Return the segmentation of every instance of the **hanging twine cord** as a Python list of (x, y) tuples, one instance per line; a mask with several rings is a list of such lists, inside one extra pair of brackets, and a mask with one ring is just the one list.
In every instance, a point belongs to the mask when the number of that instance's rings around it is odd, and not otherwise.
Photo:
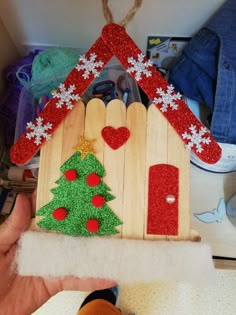
[[(123, 18), (119, 24), (120, 25), (124, 27), (126, 27), (126, 26), (131, 19), (133, 18), (137, 11), (140, 7), (142, 3), (142, 0), (135, 0), (135, 2), (133, 6), (129, 11), (125, 17)], [(102, 0), (103, 8), (103, 13), (106, 20), (108, 24), (113, 23), (114, 23), (113, 16), (110, 9), (108, 5), (108, 0)]]

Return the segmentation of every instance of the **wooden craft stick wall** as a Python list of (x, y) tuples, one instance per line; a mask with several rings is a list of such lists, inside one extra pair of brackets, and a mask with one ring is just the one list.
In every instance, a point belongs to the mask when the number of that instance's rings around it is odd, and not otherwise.
[[(93, 99), (85, 107), (83, 103), (79, 102), (56, 131), (53, 136), (53, 140), (46, 143), (42, 148), (40, 154), (40, 164), (38, 188), (37, 210), (52, 199), (51, 188), (56, 187), (55, 181), (61, 178), (60, 167), (74, 152), (73, 148), (79, 144), (81, 135), (90, 140), (95, 139), (94, 147), (96, 157), (105, 168), (106, 174), (103, 180), (111, 190), (114, 200), (109, 201), (109, 206), (123, 224), (117, 228), (119, 233), (116, 237), (139, 239), (190, 239), (189, 206), (189, 152), (175, 131), (159, 111), (152, 104), (147, 110), (142, 103), (133, 103), (127, 108), (120, 100), (113, 100), (106, 106), (100, 99)], [(177, 235), (160, 235), (148, 234), (147, 230), (148, 210), (148, 197), (150, 193), (149, 176), (150, 167), (156, 165), (169, 165), (177, 169), (179, 174), (177, 179), (178, 183), (178, 195), (167, 197), (174, 199), (170, 202), (177, 201), (178, 214), (177, 219)], [(101, 136), (101, 132), (106, 125), (112, 127), (116, 130), (121, 127), (126, 127), (130, 133), (128, 140), (117, 149), (111, 148)], [(168, 220), (168, 214), (166, 209), (161, 209), (161, 215)], [(32, 224), (32, 229), (37, 229), (35, 220)], [(169, 192), (163, 186), (164, 194)], [(46, 175), (49, 180), (45, 181)]]

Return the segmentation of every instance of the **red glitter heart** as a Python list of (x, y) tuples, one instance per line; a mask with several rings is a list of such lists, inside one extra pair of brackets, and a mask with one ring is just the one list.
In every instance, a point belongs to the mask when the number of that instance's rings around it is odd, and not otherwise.
[(101, 133), (104, 140), (113, 150), (115, 150), (122, 146), (122, 145), (126, 143), (130, 136), (130, 132), (128, 128), (124, 127), (120, 127), (116, 129), (114, 127), (110, 126), (107, 126), (103, 128)]

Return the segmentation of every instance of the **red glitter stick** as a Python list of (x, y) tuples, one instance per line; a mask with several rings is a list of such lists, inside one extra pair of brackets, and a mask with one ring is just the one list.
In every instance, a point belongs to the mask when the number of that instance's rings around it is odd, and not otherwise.
[(148, 199), (148, 206), (147, 229), (147, 234), (164, 235), (178, 235), (178, 205), (179, 183), (179, 170), (175, 166), (164, 164), (160, 164), (158, 165), (154, 165), (149, 168), (149, 176)]
[[(20, 137), (16, 143), (12, 146), (10, 154), (12, 162), (18, 165), (24, 165), (35, 155), (42, 145), (47, 139), (41, 136), (39, 145), (35, 143), (35, 137), (30, 138), (32, 139), (27, 138), (27, 132), (32, 130), (27, 129), (25, 133)], [(43, 125), (51, 124), (51, 128), (46, 131), (50, 139), (50, 137), (59, 125), (70, 111), (71, 109), (63, 105), (61, 107), (57, 107), (56, 104), (58, 101), (58, 97), (53, 97), (44, 109), (36, 119), (33, 123), (36, 127), (38, 124), (37, 119), (42, 117)], [(82, 69), (76, 70), (78, 66), (82, 68), (83, 62), (82, 60), (78, 62), (76, 67), (74, 67), (64, 82), (64, 86), (68, 89), (71, 85), (75, 87), (73, 95), (77, 94), (80, 98), (95, 78), (94, 72), (86, 75), (86, 69)], [(111, 52), (100, 37), (88, 51), (84, 57), (88, 61), (92, 59), (93, 62), (102, 62), (103, 64), (98, 66), (96, 70), (98, 74), (103, 68), (111, 58), (113, 54)], [(71, 102), (76, 106), (77, 100), (72, 100)], [(59, 88), (56, 92), (60, 93)]]
[[(163, 102), (159, 104), (160, 93), (156, 93), (158, 88), (162, 90), (169, 97), (175, 98), (176, 93), (174, 91), (172, 95), (167, 94), (169, 84), (143, 54), (131, 38), (126, 32), (124, 28), (116, 24), (107, 24), (102, 31), (102, 37), (113, 53), (147, 95), (155, 104), (155, 99), (158, 99), (158, 105), (156, 105), (159, 109), (163, 106)], [(216, 163), (219, 159), (221, 155), (221, 149), (214, 139), (206, 129), (194, 115), (182, 99), (178, 99), (174, 101), (178, 107), (177, 110), (171, 110), (161, 111), (170, 124), (172, 125), (183, 141), (199, 158), (207, 163), (212, 164)]]
[[(200, 159), (208, 163), (213, 164), (217, 162), (221, 155), (221, 149), (214, 139), (202, 124), (197, 119), (181, 98), (174, 92), (172, 88), (145, 56), (121, 26), (114, 24), (108, 24), (103, 28), (102, 35), (78, 63), (58, 89), (54, 97), (50, 100), (48, 104), (35, 121), (29, 125), (26, 131), (13, 146), (10, 153), (12, 162), (19, 165), (26, 164), (37, 152), (43, 143), (50, 138), (52, 134), (75, 104), (81, 96), (110, 59), (114, 55), (118, 58), (125, 68), (145, 92), (174, 128), (188, 148), (192, 150)], [(71, 90), (71, 98), (67, 104), (64, 100), (68, 95), (68, 90)], [(83, 62), (87, 63), (87, 67), (83, 67)], [(63, 97), (58, 96), (64, 91)], [(36, 137), (35, 130), (39, 136)], [(166, 103), (169, 99), (170, 104)]]

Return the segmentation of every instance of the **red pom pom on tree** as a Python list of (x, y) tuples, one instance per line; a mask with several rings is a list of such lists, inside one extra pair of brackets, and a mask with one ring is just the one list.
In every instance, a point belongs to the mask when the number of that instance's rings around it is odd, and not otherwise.
[(64, 175), (67, 181), (73, 181), (77, 179), (77, 173), (75, 169), (71, 169), (67, 170), (64, 174)]
[(86, 224), (86, 227), (89, 232), (94, 233), (98, 232), (99, 228), (99, 222), (95, 219), (89, 219)]
[(101, 179), (99, 175), (94, 172), (92, 173), (91, 173), (87, 176), (86, 181), (89, 187), (90, 186), (96, 186), (100, 183)]
[(52, 214), (55, 220), (61, 221), (65, 219), (67, 215), (67, 211), (66, 209), (61, 207), (62, 208), (58, 208), (53, 211)]

